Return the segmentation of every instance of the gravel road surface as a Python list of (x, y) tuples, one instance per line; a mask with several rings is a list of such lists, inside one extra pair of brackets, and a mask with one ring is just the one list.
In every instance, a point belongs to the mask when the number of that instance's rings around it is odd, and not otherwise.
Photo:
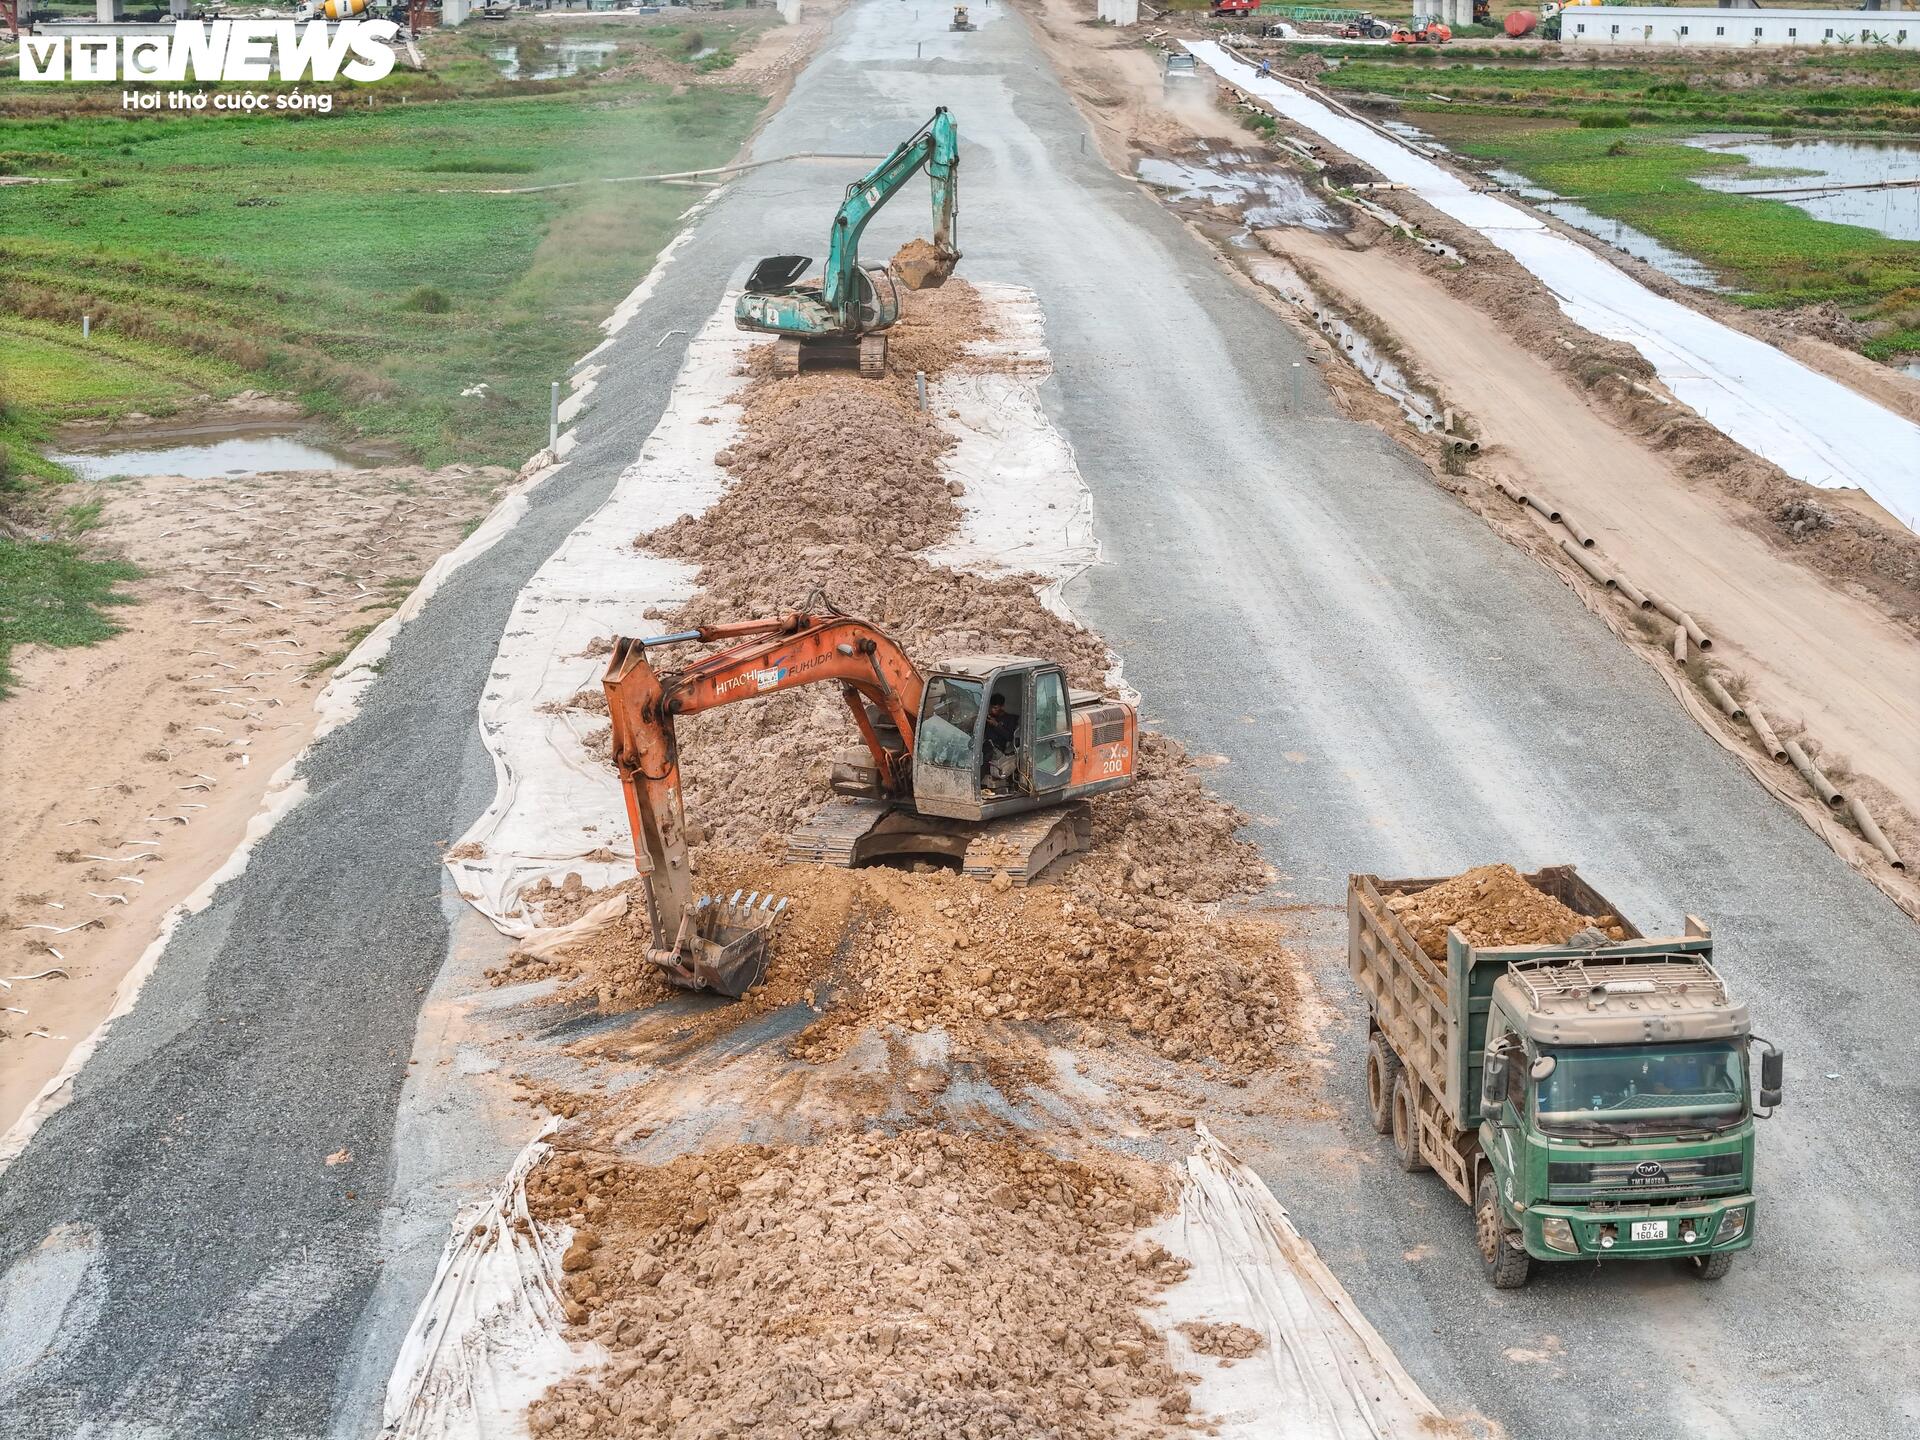
[[(1213, 779), (1251, 813), (1289, 892), (1332, 908), (1349, 869), (1430, 875), (1484, 860), (1573, 861), (1645, 929), (1707, 917), (1760, 1029), (1790, 1051), (1788, 1105), (1762, 1133), (1760, 1242), (1726, 1282), (1708, 1287), (1662, 1268), (1555, 1271), (1524, 1292), (1493, 1294), (1479, 1277), (1467, 1214), (1434, 1179), (1391, 1169), (1360, 1112), (1358, 1017), (1329, 908), (1313, 926), (1313, 954), (1337, 1010), (1325, 1123), (1232, 1131), (1415, 1376), (1444, 1407), (1492, 1416), (1512, 1435), (1897, 1435), (1920, 1425), (1920, 1250), (1908, 1220), (1916, 1195), (1915, 930), (1686, 720), (1662, 685), (1544, 571), (1507, 549), (1378, 432), (1335, 418), (1317, 384), (1293, 415), (1286, 376), (1303, 349), (1260, 302), (1140, 189), (1106, 170), (1022, 23), (1000, 3), (976, 6), (977, 33), (951, 35), (944, 7), (859, 0), (756, 143), (756, 154), (891, 148), (940, 103), (956, 112), (963, 140), (963, 272), (1036, 288), (1058, 370), (1050, 401), (1093, 490), (1106, 561), (1070, 597), (1120, 651), (1158, 726), (1230, 761)], [(611, 356), (573, 459), (511, 536), (451, 582), (400, 638), (359, 719), (318, 746), (306, 767), (312, 794), (261, 843), (247, 872), (181, 930), (142, 998), (0, 1186), (0, 1404), (9, 1436), (296, 1436), (372, 1434), (386, 1368), (459, 1198), (491, 1182), (526, 1131), (463, 1102), (455, 1066), (407, 1063), (448, 1053), (431, 999), (468, 978), (486, 947), (446, 903), (438, 850), (482, 808), (491, 784), (473, 713), (515, 591), (640, 451), (691, 333), (761, 254), (817, 249), (851, 166), (810, 161), (753, 173), (722, 194)], [(874, 259), (926, 226), (918, 199), (902, 199), (868, 233)]]

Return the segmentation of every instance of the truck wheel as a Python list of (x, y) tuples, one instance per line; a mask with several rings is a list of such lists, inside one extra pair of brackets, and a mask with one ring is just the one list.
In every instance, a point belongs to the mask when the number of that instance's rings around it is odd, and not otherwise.
[(1403, 1172), (1413, 1173), (1429, 1168), (1420, 1153), (1417, 1103), (1413, 1082), (1403, 1069), (1395, 1079), (1391, 1094), (1391, 1131), (1393, 1144)]
[(1376, 1133), (1384, 1135), (1391, 1133), (1393, 1126), (1392, 1114), (1393, 1094), (1401, 1069), (1401, 1062), (1376, 1032), (1370, 1039), (1366, 1063), (1366, 1080), (1368, 1113)]
[(1503, 1209), (1499, 1203), (1496, 1183), (1491, 1169), (1483, 1169), (1476, 1185), (1475, 1216), (1477, 1242), (1488, 1278), (1495, 1288), (1512, 1289), (1524, 1287), (1530, 1279), (1532, 1260), (1525, 1250), (1516, 1246), (1517, 1232), (1508, 1223)]
[(1685, 1262), (1696, 1278), (1705, 1281), (1721, 1280), (1733, 1267), (1736, 1252), (1718, 1252), (1699, 1257), (1691, 1257)]

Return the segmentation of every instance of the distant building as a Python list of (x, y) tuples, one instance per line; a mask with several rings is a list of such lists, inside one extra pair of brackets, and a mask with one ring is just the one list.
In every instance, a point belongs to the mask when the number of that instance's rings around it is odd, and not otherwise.
[(1633, 6), (1570, 6), (1561, 12), (1561, 39), (1570, 45), (1623, 47), (1644, 45), (1742, 47), (1773, 46), (1854, 48), (1881, 46), (1920, 50), (1920, 12), (1900, 10), (1818, 10)]

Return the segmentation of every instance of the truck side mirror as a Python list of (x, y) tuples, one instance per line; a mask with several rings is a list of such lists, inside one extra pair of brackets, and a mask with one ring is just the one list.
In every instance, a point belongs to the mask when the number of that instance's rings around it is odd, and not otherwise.
[(1761, 1058), (1760, 1104), (1770, 1109), (1781, 1104), (1784, 1076), (1784, 1052), (1770, 1043), (1770, 1048)]
[(1483, 1064), (1481, 1106), (1482, 1112), (1490, 1114), (1498, 1109), (1506, 1097), (1508, 1086), (1508, 1058), (1505, 1054), (1491, 1053), (1485, 1057)]

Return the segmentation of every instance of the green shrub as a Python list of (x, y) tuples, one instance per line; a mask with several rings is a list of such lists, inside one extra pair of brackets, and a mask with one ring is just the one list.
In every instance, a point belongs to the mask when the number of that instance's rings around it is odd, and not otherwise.
[(430, 314), (446, 314), (452, 310), (452, 302), (445, 292), (435, 287), (423, 285), (414, 288), (404, 299), (401, 308), (411, 312)]
[(1579, 129), (1596, 129), (1629, 128), (1631, 122), (1626, 115), (1616, 113), (1582, 115), (1579, 120)]

